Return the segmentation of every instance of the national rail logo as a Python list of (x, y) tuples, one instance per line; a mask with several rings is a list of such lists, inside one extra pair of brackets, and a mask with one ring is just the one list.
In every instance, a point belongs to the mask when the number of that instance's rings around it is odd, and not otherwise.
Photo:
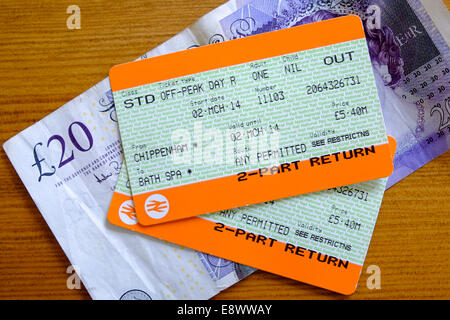
[(145, 204), (145, 210), (147, 214), (150, 218), (156, 219), (160, 219), (166, 216), (169, 210), (169, 202), (166, 197), (160, 194), (152, 194), (146, 199)]

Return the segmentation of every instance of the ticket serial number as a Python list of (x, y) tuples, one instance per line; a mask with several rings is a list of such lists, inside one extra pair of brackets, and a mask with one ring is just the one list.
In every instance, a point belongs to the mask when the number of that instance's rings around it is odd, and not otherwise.
[(361, 80), (360, 82), (359, 76), (355, 75), (356, 76), (351, 76), (339, 79), (336, 79), (323, 82), (317, 84), (307, 85), (306, 88), (306, 93), (309, 95), (319, 93), (330, 90), (336, 90), (351, 86), (361, 85)]

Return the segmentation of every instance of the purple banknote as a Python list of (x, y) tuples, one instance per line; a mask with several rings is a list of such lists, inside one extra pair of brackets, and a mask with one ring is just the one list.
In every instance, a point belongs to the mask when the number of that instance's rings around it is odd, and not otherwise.
[(353, 14), (357, 15), (362, 19), (364, 26), (388, 134), (397, 140), (397, 149), (394, 161), (395, 169), (388, 181), (388, 188), (450, 148), (450, 96), (449, 47), (418, 0), (399, 0), (395, 1), (377, 0), (254, 0), (245, 4), (238, 10), (221, 20), (225, 38), (232, 39), (333, 18), (344, 15)]

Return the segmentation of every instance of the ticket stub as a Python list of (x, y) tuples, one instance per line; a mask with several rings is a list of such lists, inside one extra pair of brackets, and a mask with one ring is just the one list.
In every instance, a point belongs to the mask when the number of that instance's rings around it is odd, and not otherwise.
[(393, 166), (361, 19), (354, 15), (248, 37), (116, 66), (111, 69), (110, 78), (129, 177), (138, 220), (141, 225), (149, 225), (316, 191), (386, 177), (392, 172)]
[[(344, 294), (350, 294), (355, 291), (375, 224), (386, 185), (386, 178), (321, 191), (244, 207), (232, 209), (152, 226), (143, 226), (138, 223), (128, 182), (127, 168), (123, 165), (108, 213), (108, 220), (115, 225), (234, 261), (320, 287)], [(395, 152), (395, 141), (391, 150), (393, 156)]]

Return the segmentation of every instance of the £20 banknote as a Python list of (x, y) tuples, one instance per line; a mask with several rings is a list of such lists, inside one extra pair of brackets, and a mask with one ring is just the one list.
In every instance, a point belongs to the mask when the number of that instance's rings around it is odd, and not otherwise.
[[(122, 162), (122, 149), (117, 128), (115, 111), (108, 78), (100, 82), (49, 115), (9, 140), (3, 146), (13, 165), (44, 218), (90, 294), (93, 299), (208, 299), (249, 274), (253, 269), (159, 240), (135, 234), (111, 225), (105, 219)], [(221, 29), (219, 21), (236, 10), (239, 3), (230, 1), (209, 13), (189, 28), (143, 56), (157, 55), (185, 49), (194, 44), (205, 44), (216, 41)]]

